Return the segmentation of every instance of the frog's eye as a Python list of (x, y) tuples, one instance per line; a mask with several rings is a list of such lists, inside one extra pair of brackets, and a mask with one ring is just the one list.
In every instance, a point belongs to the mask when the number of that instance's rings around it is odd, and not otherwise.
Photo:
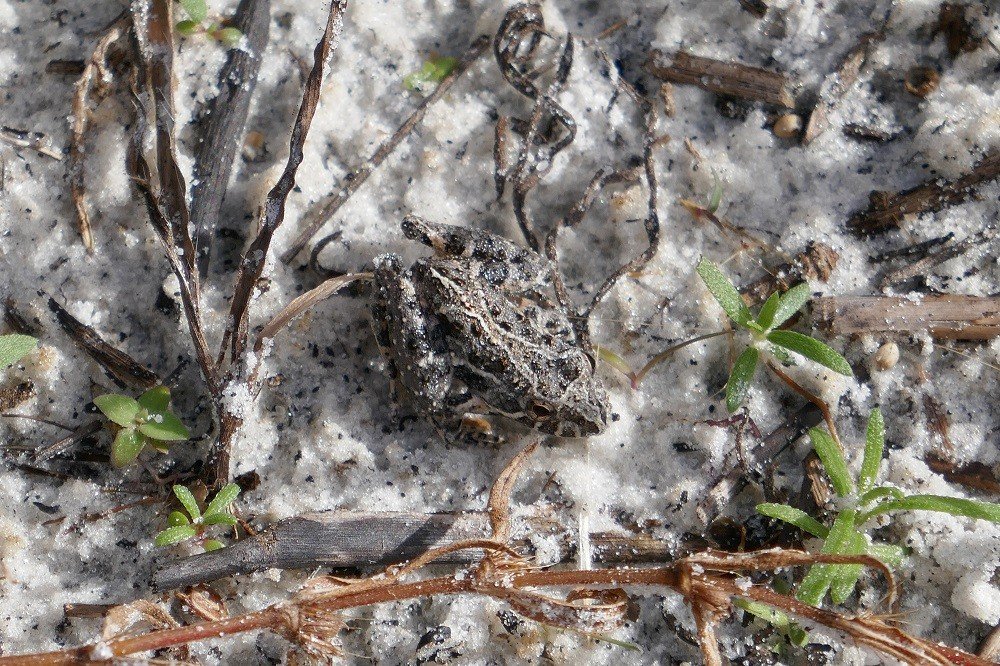
[(536, 421), (544, 421), (550, 418), (553, 414), (553, 410), (547, 405), (537, 402), (533, 402), (528, 408), (529, 415)]

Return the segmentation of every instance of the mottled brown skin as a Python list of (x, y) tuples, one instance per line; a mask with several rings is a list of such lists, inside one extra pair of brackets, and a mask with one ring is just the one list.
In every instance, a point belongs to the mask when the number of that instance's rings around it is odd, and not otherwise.
[(408, 217), (401, 223), (405, 235), (433, 248), (437, 252), (405, 269), (398, 255), (388, 254), (376, 258), (372, 312), (376, 339), (388, 363), (395, 389), (401, 388), (419, 410), (450, 436), (460, 431), (462, 424), (483, 423), (481, 415), (503, 415), (539, 431), (565, 437), (581, 437), (599, 434), (606, 427), (608, 408), (606, 392), (595, 374), (594, 354), (579, 343), (566, 311), (552, 297), (553, 267), (548, 260), (497, 235)]

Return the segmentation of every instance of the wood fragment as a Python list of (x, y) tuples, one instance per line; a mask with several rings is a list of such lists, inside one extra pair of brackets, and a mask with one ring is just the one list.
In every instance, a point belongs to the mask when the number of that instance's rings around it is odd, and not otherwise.
[(1000, 151), (993, 151), (977, 164), (972, 171), (954, 180), (946, 181), (939, 178), (929, 179), (914, 187), (898, 193), (875, 191), (870, 192), (868, 207), (853, 214), (846, 224), (855, 233), (866, 235), (874, 234), (900, 227), (907, 217), (940, 210), (945, 207), (962, 203), (974, 193), (977, 187), (1000, 177)]
[(977, 50), (983, 43), (983, 38), (974, 36), (972, 25), (966, 16), (966, 12), (971, 8), (973, 4), (955, 3), (946, 2), (941, 4), (937, 22), (934, 28), (934, 34), (944, 34), (949, 55), (953, 58), (964, 52), (971, 52)]
[(233, 26), (246, 36), (246, 47), (229, 49), (228, 59), (220, 71), (218, 81), (219, 94), (208, 104), (204, 129), (195, 157), (191, 198), (191, 219), (194, 226), (194, 241), (198, 252), (197, 261), (198, 273), (203, 280), (207, 275), (214, 233), (237, 154), (241, 147), (251, 100), (256, 87), (257, 77), (269, 37), (270, 15), (270, 0), (241, 0), (234, 17)]
[(845, 136), (862, 141), (867, 141), (879, 143), (885, 143), (894, 140), (900, 135), (900, 131), (892, 131), (865, 124), (857, 123), (847, 123), (842, 127), (842, 132)]
[(947, 481), (976, 490), (994, 494), (1000, 494), (1000, 481), (992, 467), (978, 461), (961, 464), (957, 464), (948, 458), (931, 452), (924, 457), (925, 462), (931, 470), (943, 476)]
[(33, 150), (42, 155), (58, 160), (62, 160), (62, 154), (52, 148), (46, 135), (40, 132), (17, 129), (5, 126), (0, 126), (0, 142), (6, 143), (16, 148), (25, 148)]
[(787, 108), (794, 108), (794, 100), (788, 89), (785, 74), (736, 62), (730, 62), (697, 56), (681, 51), (670, 54), (653, 49), (645, 66), (646, 70), (658, 78), (675, 83), (693, 85), (716, 93)]
[(69, 618), (102, 618), (115, 606), (112, 604), (66, 603), (63, 607), (64, 617)]
[(769, 8), (768, 4), (763, 0), (738, 0), (740, 5), (743, 10), (753, 15), (754, 17), (759, 19), (764, 18)]
[(16, 303), (13, 298), (9, 297), (4, 301), (4, 308), (3, 321), (11, 332), (37, 337), (41, 337), (42, 333), (40, 328), (37, 324), (37, 320), (33, 323), (29, 322), (25, 316), (20, 313), (17, 309)]
[(147, 369), (129, 355), (106, 342), (93, 328), (82, 323), (52, 298), (48, 297), (48, 307), (55, 315), (60, 326), (78, 346), (103, 368), (106, 374), (119, 386), (123, 388), (128, 387), (140, 389), (148, 389), (158, 385), (159, 381), (157, 374)]
[[(931, 268), (961, 255), (973, 249), (985, 247), (1000, 234), (1000, 226), (994, 224), (981, 231), (951, 244), (950, 238), (941, 242), (945, 247), (938, 251), (927, 255), (916, 261), (911, 261), (900, 268), (886, 274), (880, 282), (880, 287), (884, 289), (904, 282), (918, 276), (924, 276), (928, 274)], [(937, 238), (928, 242), (938, 242)]]
[(49, 74), (69, 75), (78, 76), (84, 72), (86, 64), (85, 61), (76, 59), (52, 59), (46, 65), (45, 72)]
[(983, 297), (963, 295), (944, 294), (927, 296), (917, 299), (883, 296), (848, 296), (820, 297), (810, 302), (813, 319), (831, 335), (859, 335), (879, 332), (910, 333), (928, 332), (937, 339), (984, 340), (1000, 335), (1000, 297)]
[[(166, 590), (271, 568), (286, 569), (312, 569), (318, 567), (347, 568), (384, 565), (411, 560), (433, 549), (442, 548), (470, 539), (485, 539), (491, 536), (489, 515), (485, 512), (443, 513), (342, 511), (336, 510), (301, 515), (279, 521), (257, 535), (237, 542), (221, 550), (195, 555), (172, 562), (154, 572), (152, 583), (155, 589)], [(674, 555), (667, 543), (648, 536), (619, 533), (598, 532), (589, 534), (594, 562), (605, 564), (633, 564), (670, 561)], [(541, 519), (531, 527), (533, 531), (557, 537), (563, 559), (572, 556), (576, 547), (576, 536), (572, 529), (554, 524), (550, 520)], [(434, 561), (440, 563), (466, 563), (479, 558), (481, 551), (458, 551)], [(531, 548), (527, 542), (519, 543), (515, 540), (516, 548)]]
[(740, 290), (746, 303), (750, 306), (758, 305), (764, 302), (773, 291), (786, 291), (794, 285), (807, 280), (815, 280), (826, 283), (839, 262), (839, 254), (829, 246), (821, 242), (811, 241), (806, 248), (791, 261), (769, 270), (767, 275), (745, 285)]
[(345, 176), (343, 185), (340, 190), (312, 206), (304, 215), (305, 225), (280, 258), (286, 264), (291, 262), (301, 251), (327, 220), (329, 220), (412, 132), (417, 125), (422, 121), (430, 107), (443, 98), (453, 85), (485, 51), (490, 41), (488, 35), (480, 35), (470, 45), (452, 72), (442, 80), (431, 94), (421, 100), (417, 107), (398, 129), (384, 142), (375, 151), (364, 163), (354, 168)]
[(0, 386), (0, 412), (6, 412), (17, 407), (24, 402), (37, 395), (34, 384), (30, 381), (26, 381), (10, 386)]
[(819, 99), (813, 109), (801, 139), (802, 145), (808, 145), (828, 128), (828, 116), (842, 98), (854, 85), (874, 46), (885, 39), (885, 29), (863, 34), (858, 42), (845, 56), (837, 70), (827, 75), (820, 87)]

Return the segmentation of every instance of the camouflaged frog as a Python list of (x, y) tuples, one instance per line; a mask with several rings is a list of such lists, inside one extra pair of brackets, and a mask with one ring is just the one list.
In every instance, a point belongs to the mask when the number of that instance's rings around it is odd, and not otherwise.
[(488, 415), (502, 415), (542, 432), (565, 437), (582, 437), (598, 434), (605, 429), (609, 407), (605, 390), (595, 373), (595, 353), (579, 341), (565, 309), (552, 298), (553, 265), (548, 260), (499, 236), (408, 216), (401, 225), (405, 235), (435, 249), (435, 256), (420, 259), (407, 269), (397, 254), (380, 255), (375, 261), (372, 313), (374, 332), (393, 379), (393, 390), (403, 389), (418, 409), (450, 439), (461, 431), (490, 435)]

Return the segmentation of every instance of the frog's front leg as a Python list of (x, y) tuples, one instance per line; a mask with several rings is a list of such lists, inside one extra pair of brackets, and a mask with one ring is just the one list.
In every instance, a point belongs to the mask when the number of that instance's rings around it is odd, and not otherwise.
[(410, 271), (404, 270), (399, 255), (388, 254), (377, 258), (374, 275), (374, 287), (371, 310), (376, 340), (387, 362), (394, 386), (402, 387), (422, 414), (436, 414), (446, 409), (446, 399), (451, 388), (452, 376), (452, 364), (445, 340), (437, 324), (428, 317), (421, 306)]
[(504, 438), (497, 433), (489, 416), (489, 407), (465, 389), (448, 397), (446, 410), (433, 416), (432, 421), (445, 442), (477, 445), (497, 445), (504, 442)]
[(488, 232), (428, 221), (414, 215), (407, 215), (401, 225), (405, 235), (432, 248), (440, 255), (450, 258), (468, 260), (469, 267), (478, 278), (487, 284), (496, 288), (502, 287), (512, 293), (546, 294), (551, 288), (553, 277), (553, 266), (548, 260), (531, 250), (520, 246), (503, 237)]

